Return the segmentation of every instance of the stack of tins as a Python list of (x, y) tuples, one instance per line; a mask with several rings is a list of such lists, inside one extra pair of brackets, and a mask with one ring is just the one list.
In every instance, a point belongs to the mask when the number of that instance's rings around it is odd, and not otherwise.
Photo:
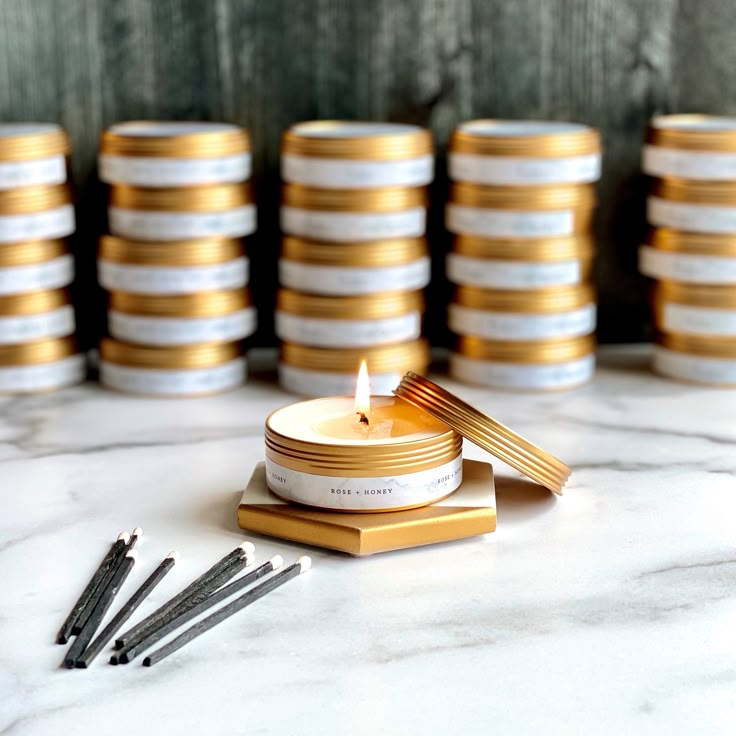
[(0, 124), (0, 393), (21, 393), (52, 390), (80, 382), (85, 376), (84, 356), (78, 354), (73, 336), (75, 331), (74, 313), (66, 289), (74, 279), (73, 259), (63, 239), (75, 232), (75, 217), (68, 177), (69, 138), (58, 125), (43, 123)]
[(459, 380), (490, 387), (525, 390), (570, 388), (588, 381), (594, 372), (596, 315), (595, 292), (590, 280), (594, 253), (591, 225), (595, 202), (594, 183), (600, 176), (601, 152), (599, 133), (587, 126), (569, 123), (495, 120), (477, 120), (461, 124), (451, 135), (448, 154), (448, 172), (452, 181), (446, 212), (446, 226), (455, 237), (447, 262), (448, 279), (457, 286), (448, 314), (450, 327), (459, 337), (450, 358), (450, 373)]
[(653, 319), (657, 332), (653, 368), (664, 376), (703, 384), (736, 387), (736, 118), (695, 115), (669, 115), (655, 118), (650, 124), (643, 156), (643, 170), (654, 179), (647, 205), (648, 222), (653, 226), (646, 243), (640, 248), (640, 270), (655, 281), (652, 290)]
[(142, 395), (195, 396), (227, 390), (242, 384), (247, 374), (242, 341), (255, 331), (256, 317), (249, 293), (249, 265), (243, 238), (256, 230), (256, 215), (249, 182), (251, 171), (250, 139), (246, 130), (231, 124), (195, 122), (128, 122), (115, 125), (102, 134), (99, 162), (100, 179), (110, 185), (108, 215), (110, 234), (101, 237), (98, 262), (99, 283), (110, 292), (108, 317), (109, 337), (102, 340), (100, 348), (100, 381), (112, 388)]
[(284, 234), (279, 268), (280, 289), (277, 296), (276, 332), (282, 343), (279, 371), (282, 387), (299, 394), (321, 396), (353, 393), (360, 361), (367, 360), (373, 394), (390, 394), (406, 371), (425, 372), (429, 361), (428, 345), (421, 337), (424, 302), (423, 290), (430, 280), (430, 258), (425, 237), (427, 200), (426, 185), (432, 181), (434, 168), (433, 143), (430, 131), (411, 125), (331, 121), (317, 121), (298, 124), (285, 131), (282, 141), (282, 189), (281, 228)]

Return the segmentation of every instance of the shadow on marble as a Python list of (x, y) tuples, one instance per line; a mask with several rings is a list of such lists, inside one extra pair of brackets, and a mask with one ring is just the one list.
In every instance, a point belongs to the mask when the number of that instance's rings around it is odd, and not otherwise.
[(532, 481), (521, 478), (516, 478), (497, 475), (495, 479), (496, 503), (499, 523), (521, 522), (533, 519), (553, 509), (557, 502), (557, 497), (547, 489)]

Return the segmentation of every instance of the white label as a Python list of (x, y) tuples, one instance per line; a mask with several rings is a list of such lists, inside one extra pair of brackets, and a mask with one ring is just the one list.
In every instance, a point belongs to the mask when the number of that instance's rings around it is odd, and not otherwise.
[(455, 233), (474, 235), (485, 237), (512, 238), (534, 238), (569, 235), (574, 233), (574, 210), (537, 211), (527, 210), (523, 211), (502, 209), (479, 208), (449, 203), (446, 209), (446, 225), (448, 230)]
[(275, 330), (277, 337), (284, 341), (327, 348), (338, 348), (361, 347), (412, 340), (418, 338), (421, 332), (421, 314), (416, 312), (389, 318), (368, 320), (326, 319), (302, 317), (277, 309), (275, 317)]
[(448, 173), (451, 180), (494, 185), (523, 185), (569, 183), (588, 183), (597, 181), (600, 177), (601, 169), (601, 156), (597, 154), (555, 158), (540, 158), (482, 155), (459, 153), (448, 153)]
[(672, 378), (706, 384), (736, 386), (736, 359), (728, 359), (697, 356), (671, 351), (663, 347), (654, 345), (653, 367), (656, 372)]
[(573, 361), (556, 364), (536, 364), (495, 362), (483, 360), (471, 359), (457, 353), (450, 353), (450, 374), (457, 380), (483, 386), (513, 389), (559, 389), (572, 387), (592, 379), (595, 367), (595, 356), (592, 354)]
[(447, 277), (453, 283), (503, 289), (525, 289), (541, 287), (579, 284), (582, 279), (581, 261), (575, 260), (552, 262), (535, 262), (500, 260), (468, 257), (460, 254), (450, 253), (447, 258)]
[(100, 360), (100, 379), (103, 384), (114, 389), (136, 394), (166, 396), (195, 396), (228, 390), (240, 385), (246, 380), (246, 358), (238, 358), (232, 361), (211, 368), (180, 370), (156, 369), (147, 369), (115, 364)]
[(280, 207), (281, 228), (285, 233), (318, 240), (355, 242), (400, 237), (418, 237), (424, 235), (426, 226), (426, 209), (421, 206), (397, 212), (369, 213), (345, 212), (332, 212), (316, 210), (309, 210), (287, 206)]
[(711, 308), (691, 306), (668, 302), (663, 304), (662, 329), (666, 332), (701, 335), (726, 336), (736, 336), (736, 309)]
[[(282, 387), (293, 393), (304, 396), (314, 396), (319, 397), (352, 395), (355, 391), (356, 372), (347, 373), (307, 370), (299, 368), (280, 362), (278, 367), (279, 379)], [(389, 396), (398, 385), (405, 372), (394, 371), (386, 373), (371, 373), (370, 378), (371, 390), (374, 395), (382, 395)]]
[(434, 158), (430, 155), (405, 160), (379, 161), (344, 159), (329, 159), (288, 154), (283, 154), (281, 160), (282, 178), (286, 181), (316, 187), (352, 189), (397, 186), (423, 186), (432, 182), (434, 171)]
[(67, 180), (66, 161), (64, 155), (55, 155), (49, 157), (23, 161), (0, 161), (0, 191), (18, 187), (62, 184)]
[(424, 257), (406, 264), (375, 268), (324, 266), (317, 266), (280, 258), (278, 266), (280, 283), (290, 288), (310, 293), (332, 295), (355, 295), (397, 290), (416, 290), (424, 288), (429, 283), (431, 272), (430, 258)]
[(64, 205), (59, 208), (28, 214), (0, 215), (0, 242), (15, 242), (38, 239), (54, 239), (67, 237), (73, 233), (75, 228), (75, 217), (73, 205)]
[(84, 380), (86, 373), (86, 362), (84, 356), (77, 354), (59, 361), (31, 365), (0, 367), (0, 392), (11, 393), (41, 392), (73, 385)]
[(227, 262), (205, 266), (136, 266), (98, 259), (98, 275), (100, 284), (107, 290), (134, 293), (165, 294), (175, 294), (192, 293), (200, 291), (237, 289), (247, 285), (249, 277), (249, 260), (245, 257), (240, 257)]
[(244, 339), (252, 334), (256, 327), (256, 311), (253, 307), (225, 315), (197, 318), (180, 318), (143, 316), (127, 314), (112, 310), (108, 311), (108, 325), (111, 336), (119, 340), (144, 345), (165, 346), (195, 344), (205, 342), (229, 342)]
[(448, 312), (448, 326), (456, 334), (474, 336), (492, 340), (519, 341), (582, 336), (594, 332), (596, 327), (596, 308), (594, 304), (589, 304), (577, 309), (558, 313), (540, 314), (497, 312), (470, 308), (457, 304), (450, 304)]
[(736, 233), (736, 206), (725, 206), (696, 204), (670, 201), (650, 195), (647, 200), (647, 218), (650, 224), (658, 226), (669, 227), (686, 231), (705, 233)]
[(688, 283), (713, 284), (736, 284), (736, 257), (731, 258), (679, 253), (668, 251), (658, 250), (649, 246), (642, 246), (639, 250), (639, 263), (640, 271), (645, 275), (658, 279), (678, 281)]
[(672, 149), (648, 145), (643, 148), (643, 159), (642, 168), (645, 173), (655, 176), (670, 176), (691, 179), (719, 180), (726, 179), (736, 179), (736, 153), (707, 152)]
[(369, 511), (427, 505), (452, 493), (462, 483), (462, 455), (458, 455), (454, 460), (437, 467), (422, 471), (386, 477), (349, 478), (317, 475), (289, 469), (266, 457), (266, 475), (269, 488), (280, 497), (299, 503), (320, 508), (345, 511), (354, 510)]
[(73, 334), (75, 329), (74, 312), (72, 306), (66, 305), (54, 310), (38, 314), (11, 316), (0, 316), (0, 344), (20, 344), (42, 339), (64, 337)]
[(106, 154), (99, 155), (99, 176), (101, 181), (113, 184), (124, 184), (145, 187), (168, 187), (202, 185), (217, 183), (235, 183), (247, 180), (251, 174), (251, 153), (241, 154), (211, 158), (180, 158), (117, 156)]
[(229, 210), (214, 212), (168, 212), (122, 209), (109, 206), (108, 213), (111, 234), (133, 239), (150, 240), (178, 240), (212, 236), (241, 237), (252, 234), (256, 228), (256, 210), (254, 205), (250, 204)]
[(74, 263), (71, 255), (67, 254), (47, 261), (30, 264), (0, 268), (0, 294), (15, 294), (33, 291), (60, 288), (68, 285), (74, 280)]

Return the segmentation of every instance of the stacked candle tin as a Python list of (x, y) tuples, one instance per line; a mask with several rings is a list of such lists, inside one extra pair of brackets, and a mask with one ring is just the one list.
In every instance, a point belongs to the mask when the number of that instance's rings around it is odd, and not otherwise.
[(100, 345), (100, 380), (111, 388), (144, 395), (195, 396), (231, 389), (245, 381), (247, 367), (241, 342), (255, 331), (256, 317), (248, 289), (249, 265), (243, 238), (256, 230), (256, 213), (249, 182), (252, 169), (249, 133), (237, 126), (223, 123), (142, 121), (116, 124), (102, 134), (99, 159), (100, 178), (110, 185), (108, 215), (110, 234), (101, 237), (98, 261), (99, 283), (110, 292), (108, 318), (109, 336)]
[(701, 115), (667, 115), (654, 118), (650, 123), (643, 155), (643, 170), (655, 179), (647, 205), (648, 220), (653, 227), (646, 242), (640, 249), (641, 272), (655, 280), (652, 292), (653, 318), (657, 333), (654, 357), (654, 370), (669, 377), (703, 384), (736, 387), (736, 118)]
[(74, 314), (66, 289), (74, 279), (74, 264), (64, 239), (75, 231), (75, 218), (67, 172), (67, 158), (71, 150), (67, 133), (54, 123), (11, 123), (0, 125), (0, 393), (20, 393), (51, 390), (81, 381), (85, 373), (84, 358), (77, 351), (73, 336), (75, 329)]
[(285, 132), (282, 141), (282, 189), (281, 228), (283, 232), (275, 326), (277, 336), (283, 341), (279, 366), (280, 381), (285, 388), (301, 395), (332, 395), (352, 393), (360, 361), (367, 360), (373, 393), (388, 395), (408, 369), (423, 373), (430, 359), (427, 345), (421, 336), (424, 299), (422, 290), (430, 280), (430, 258), (425, 238), (427, 201), (426, 186), (432, 181), (434, 168), (433, 143), (430, 131), (411, 125), (332, 121), (315, 121), (296, 124)]
[(538, 121), (476, 120), (459, 125), (450, 138), (447, 169), (452, 182), (446, 210), (446, 226), (455, 238), (447, 262), (447, 275), (457, 288), (448, 312), (449, 326), (459, 337), (450, 358), (450, 373), (459, 380), (491, 387), (526, 390), (571, 388), (590, 379), (595, 367), (596, 296), (591, 282), (594, 245), (591, 227), (595, 203), (594, 182), (599, 178), (601, 163), (600, 137), (596, 130), (580, 124)]

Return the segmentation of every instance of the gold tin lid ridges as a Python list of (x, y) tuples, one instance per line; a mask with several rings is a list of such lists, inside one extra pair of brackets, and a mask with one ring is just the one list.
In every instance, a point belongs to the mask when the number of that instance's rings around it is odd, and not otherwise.
[(253, 306), (248, 289), (235, 289), (233, 290), (203, 291), (190, 294), (161, 296), (157, 295), (133, 294), (121, 292), (110, 292), (109, 297), (109, 308), (114, 311), (135, 315), (159, 317), (182, 317), (186, 318), (211, 317), (229, 314)]
[(241, 344), (237, 342), (229, 343), (205, 343), (193, 345), (169, 347), (145, 347), (122, 342), (109, 338), (103, 338), (100, 344), (100, 360), (136, 368), (182, 370), (207, 368), (217, 366), (234, 360), (242, 355)]
[(449, 203), (479, 208), (521, 210), (592, 209), (596, 203), (595, 188), (590, 184), (559, 184), (544, 186), (505, 186), (485, 185), (463, 182), (453, 182), (450, 188)]
[(731, 235), (696, 233), (687, 232), (666, 228), (652, 228), (648, 235), (646, 244), (658, 250), (698, 255), (732, 257), (736, 257), (736, 237)]
[(531, 341), (497, 341), (468, 336), (459, 337), (456, 344), (456, 351), (468, 358), (486, 361), (539, 364), (570, 362), (595, 352), (596, 342), (593, 334), (582, 336)]
[(454, 294), (454, 302), (465, 307), (481, 310), (531, 314), (564, 312), (573, 310), (596, 302), (595, 289), (590, 283), (575, 284), (528, 291), (486, 289), (472, 286), (458, 286)]
[(22, 344), (0, 346), (0, 366), (32, 365), (60, 361), (77, 353), (75, 338), (69, 337), (62, 338), (50, 338)]
[(589, 259), (593, 257), (595, 249), (593, 236), (585, 233), (573, 236), (523, 240), (485, 238), (467, 235), (456, 235), (453, 241), (452, 252), (468, 257), (507, 260), (538, 261), (560, 261), (576, 259)]
[(357, 267), (384, 267), (405, 264), (430, 255), (426, 238), (403, 238), (342, 244), (326, 243), (288, 236), (282, 239), (281, 258), (315, 265)]
[(58, 125), (51, 123), (1, 123), (0, 128), (0, 161), (20, 161), (44, 158), (56, 155), (68, 155), (71, 151), (70, 141), (67, 132)]
[(461, 153), (494, 156), (539, 157), (566, 157), (600, 153), (601, 149), (600, 136), (597, 130), (583, 124), (548, 121), (508, 120), (498, 119), (479, 119), (461, 123), (452, 133), (448, 147), (449, 153)]
[(355, 190), (318, 188), (289, 183), (282, 186), (282, 205), (305, 209), (344, 212), (391, 212), (427, 206), (427, 191), (421, 187), (388, 187), (372, 189), (361, 189)]
[(243, 241), (239, 239), (215, 237), (179, 241), (161, 242), (143, 242), (110, 235), (104, 235), (100, 238), (99, 259), (137, 265), (180, 266), (190, 266), (215, 264), (229, 261), (246, 255)]
[(732, 286), (690, 284), (663, 280), (657, 280), (652, 287), (652, 298), (656, 306), (668, 302), (697, 307), (719, 309), (736, 309), (736, 289)]
[(244, 128), (233, 124), (221, 123), (177, 121), (143, 121), (122, 122), (114, 125), (103, 132), (100, 143), (100, 153), (112, 155), (139, 157), (210, 158), (232, 155), (250, 151), (251, 145), (248, 133)]
[(667, 200), (699, 204), (729, 206), (736, 206), (736, 181), (713, 181), (689, 180), (671, 177), (655, 179), (652, 189), (654, 195)]
[(196, 186), (173, 188), (148, 188), (119, 185), (110, 188), (109, 202), (112, 207), (137, 210), (183, 212), (201, 212), (224, 211), (252, 204), (253, 200), (250, 183), (244, 182), (231, 184), (212, 184), (204, 186)]
[(47, 185), (31, 186), (0, 190), (0, 216), (9, 215), (30, 214), (58, 208), (72, 203), (70, 190), (64, 183), (57, 185)]
[(655, 339), (656, 344), (674, 352), (682, 353), (707, 358), (731, 359), (736, 361), (736, 340), (732, 337), (716, 337), (696, 335), (687, 335), (668, 332), (668, 333), (659, 332)]
[(293, 154), (308, 157), (319, 157), (337, 159), (377, 160), (398, 160), (432, 154), (434, 149), (431, 131), (413, 125), (333, 120), (320, 120), (299, 123), (291, 126), (282, 135), (281, 150), (282, 154)]
[(423, 291), (400, 291), (345, 297), (319, 296), (282, 288), (277, 292), (277, 309), (303, 317), (345, 320), (366, 320), (390, 318), (414, 312), (423, 312), (425, 308)]
[(454, 429), (466, 438), (512, 467), (560, 495), (571, 473), (571, 469), (564, 463), (503, 425), (427, 379), (409, 371), (393, 393), (403, 399), (428, 412)]
[(0, 267), (9, 267), (34, 264), (49, 261), (68, 254), (68, 250), (65, 241), (58, 240), (44, 240), (26, 241), (4, 244), (0, 245)]
[(64, 289), (55, 289), (0, 296), (0, 317), (34, 315), (53, 311), (70, 304), (69, 293)]
[(684, 149), (699, 151), (736, 152), (736, 118), (732, 117), (696, 114), (675, 114), (658, 116), (651, 120), (646, 135), (646, 142), (653, 145), (669, 148)]

